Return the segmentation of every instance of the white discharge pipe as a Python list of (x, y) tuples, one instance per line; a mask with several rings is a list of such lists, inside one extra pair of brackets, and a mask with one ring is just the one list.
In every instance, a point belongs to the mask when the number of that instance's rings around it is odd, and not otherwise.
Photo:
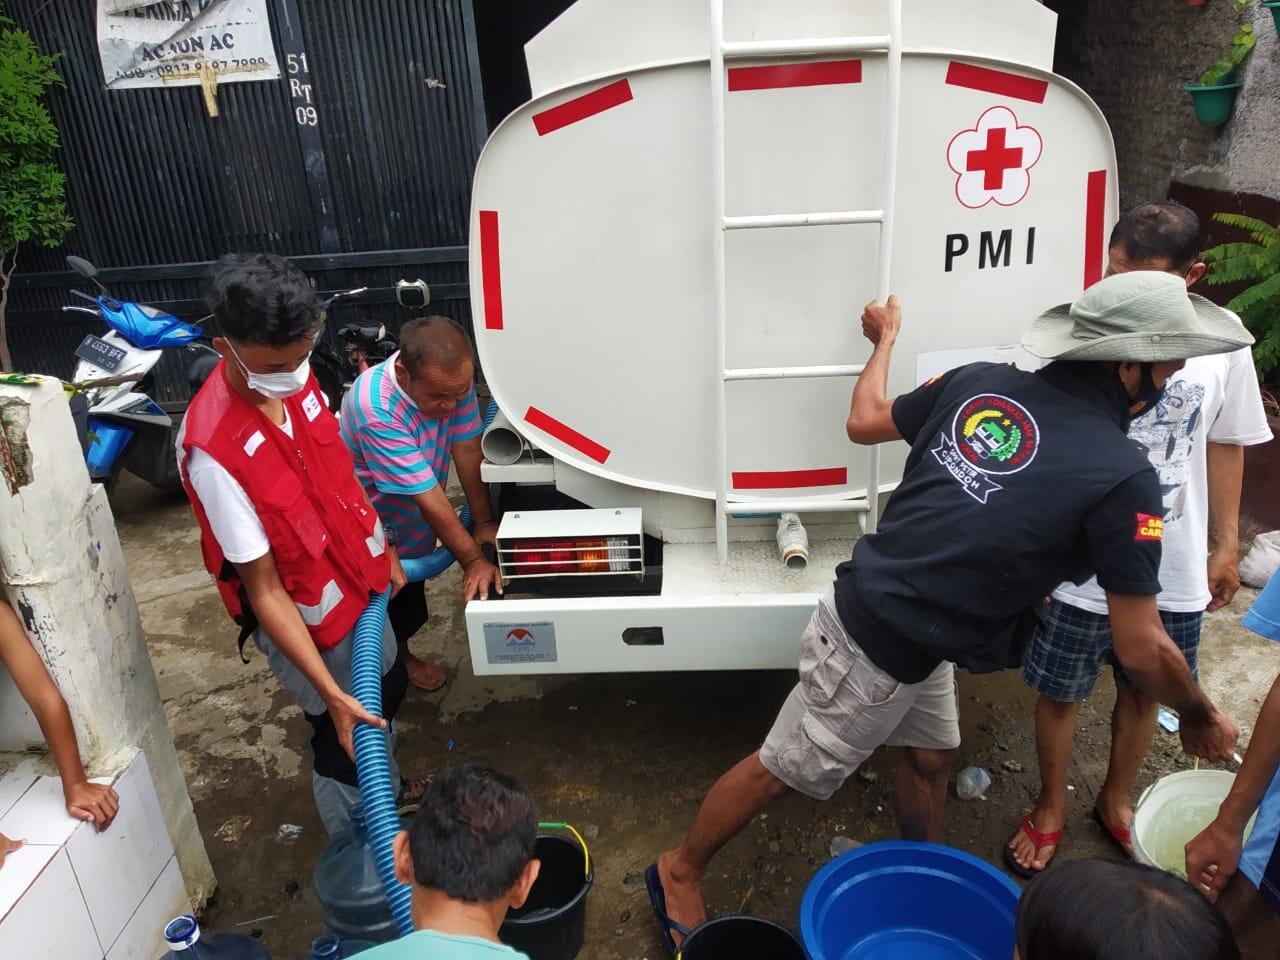
[(527, 449), (527, 443), (503, 413), (499, 411), (482, 435), (481, 446), (484, 457), (492, 464), (507, 465), (515, 463), (524, 455)]
[(810, 554), (807, 532), (796, 513), (784, 513), (779, 517), (776, 538), (783, 563), (788, 569), (796, 571), (804, 570), (808, 565)]

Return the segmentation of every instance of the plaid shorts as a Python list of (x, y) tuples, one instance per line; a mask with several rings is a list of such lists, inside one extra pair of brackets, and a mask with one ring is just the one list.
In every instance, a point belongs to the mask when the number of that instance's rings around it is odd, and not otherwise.
[[(1024, 662), (1024, 681), (1039, 693), (1061, 702), (1080, 702), (1089, 696), (1105, 664), (1111, 663), (1117, 683), (1132, 684), (1113, 654), (1109, 616), (1081, 609), (1053, 599), (1048, 606), (1044, 622), (1037, 627), (1027, 650)], [(1201, 631), (1202, 611), (1179, 612), (1159, 611), (1165, 630), (1185, 656), (1193, 676), (1197, 677), (1197, 649)]]

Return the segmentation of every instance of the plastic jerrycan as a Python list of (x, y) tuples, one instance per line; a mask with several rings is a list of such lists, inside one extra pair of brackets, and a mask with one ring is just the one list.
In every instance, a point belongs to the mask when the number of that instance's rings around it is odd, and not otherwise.
[(344, 939), (332, 933), (326, 933), (315, 939), (312, 943), (310, 951), (302, 960), (345, 960), (373, 947), (373, 942), (363, 940)]
[(350, 827), (334, 835), (318, 860), (313, 873), (313, 889), (320, 903), (322, 916), (326, 929), (343, 940), (362, 940), (378, 944), (397, 939), (399, 934), (391, 914), (385, 890), (378, 873), (366, 830), (363, 805), (358, 803), (350, 810)]
[(246, 935), (226, 933), (202, 936), (199, 925), (194, 916), (184, 915), (171, 920), (165, 927), (164, 934), (169, 951), (187, 958), (202, 960), (271, 960), (269, 953), (260, 942)]

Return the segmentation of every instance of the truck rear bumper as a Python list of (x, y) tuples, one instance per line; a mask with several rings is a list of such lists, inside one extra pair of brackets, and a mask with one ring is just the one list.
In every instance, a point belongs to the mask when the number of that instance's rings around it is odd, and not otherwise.
[(465, 613), (473, 670), (478, 675), (544, 674), (739, 669), (795, 669), (800, 636), (819, 598), (815, 592), (759, 595), (659, 596), (471, 601)]

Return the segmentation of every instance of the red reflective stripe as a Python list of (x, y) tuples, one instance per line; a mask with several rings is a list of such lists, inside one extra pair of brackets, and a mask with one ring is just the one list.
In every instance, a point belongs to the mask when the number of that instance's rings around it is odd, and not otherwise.
[(534, 115), (532, 119), (538, 134), (542, 136), (632, 100), (633, 96), (628, 79), (624, 78)]
[(1047, 81), (951, 60), (946, 77), (947, 84), (1037, 103), (1043, 103), (1049, 86)]
[(844, 485), (847, 481), (847, 467), (805, 470), (777, 471), (736, 472), (732, 474), (734, 488), (742, 490), (755, 489), (777, 489)]
[(480, 242), (480, 250), (482, 273), (482, 286), (486, 329), (499, 330), (504, 328), (499, 249), (498, 216), (496, 211), (481, 210), (479, 214)]
[(570, 446), (601, 464), (605, 463), (611, 453), (609, 449), (587, 437), (535, 407), (529, 406), (524, 418), (527, 423)]
[(1102, 279), (1104, 256), (1104, 227), (1107, 192), (1106, 170), (1095, 170), (1088, 173), (1087, 188), (1084, 250), (1084, 285), (1086, 289)]
[(782, 65), (729, 68), (728, 73), (728, 88), (729, 92), (738, 91), (837, 84), (859, 83), (862, 79), (862, 62), (854, 60), (827, 61)]

